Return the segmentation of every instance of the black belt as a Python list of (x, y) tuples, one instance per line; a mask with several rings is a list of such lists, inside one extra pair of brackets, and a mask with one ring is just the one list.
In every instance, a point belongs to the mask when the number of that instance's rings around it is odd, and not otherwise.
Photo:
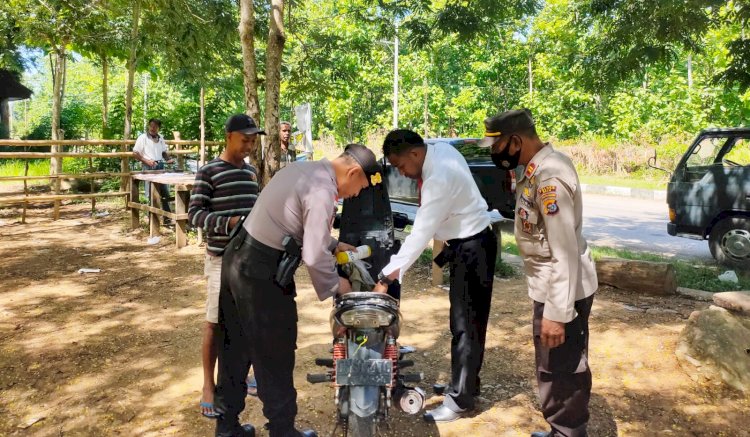
[(459, 238), (455, 239), (447, 240), (447, 245), (452, 246), (457, 245), (469, 241), (482, 238), (486, 235), (492, 233), (491, 227), (488, 226), (478, 233), (474, 235), (464, 238)]
[(244, 242), (253, 247), (267, 254), (272, 257), (277, 258), (281, 256), (285, 252), (282, 250), (276, 249), (269, 246), (255, 239), (249, 234), (246, 233), (244, 240)]

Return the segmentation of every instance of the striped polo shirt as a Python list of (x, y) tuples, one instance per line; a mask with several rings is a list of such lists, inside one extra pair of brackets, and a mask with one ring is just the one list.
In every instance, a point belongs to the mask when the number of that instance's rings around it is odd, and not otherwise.
[(190, 224), (197, 228), (202, 228), (207, 238), (207, 250), (209, 254), (221, 256), (229, 240), (229, 221), (231, 216), (248, 216), (257, 198), (259, 189), (256, 168), (245, 163), (239, 168), (219, 158), (215, 158), (199, 169), (196, 176), (189, 203), (188, 216)]

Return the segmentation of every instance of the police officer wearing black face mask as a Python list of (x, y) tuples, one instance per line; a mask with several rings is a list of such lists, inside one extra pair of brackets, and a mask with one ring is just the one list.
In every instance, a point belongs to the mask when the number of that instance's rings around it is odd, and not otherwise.
[(532, 433), (532, 437), (583, 437), (587, 436), (588, 408), (592, 378), (588, 363), (588, 320), (598, 282), (591, 253), (582, 235), (582, 195), (576, 170), (569, 158), (538, 138), (530, 111), (525, 109), (505, 112), (485, 120), (485, 137), (480, 143), (480, 147), (490, 147), (492, 159), (498, 168), (510, 170), (520, 165), (526, 166), (516, 188), (515, 234), (518, 247), (524, 261), (529, 295), (533, 301), (533, 330), (537, 376), (542, 413), (550, 426), (550, 431)]

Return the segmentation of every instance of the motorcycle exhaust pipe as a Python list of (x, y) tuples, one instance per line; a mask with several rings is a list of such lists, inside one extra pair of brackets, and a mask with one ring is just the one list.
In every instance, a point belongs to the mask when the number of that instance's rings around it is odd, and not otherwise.
[(399, 392), (396, 401), (400, 409), (404, 412), (410, 415), (418, 414), (423, 408), (425, 401), (425, 394), (423, 390), (417, 387), (412, 388), (405, 388)]

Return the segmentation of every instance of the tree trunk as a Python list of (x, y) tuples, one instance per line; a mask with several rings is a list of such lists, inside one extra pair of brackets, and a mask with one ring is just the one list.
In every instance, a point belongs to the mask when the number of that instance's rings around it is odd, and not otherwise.
[[(140, 0), (136, 0), (133, 4), (133, 26), (131, 32), (130, 49), (129, 58), (127, 62), (128, 78), (126, 90), (124, 130), (123, 139), (130, 139), (132, 128), (132, 104), (136, 65), (137, 61), (138, 37), (140, 17)], [(125, 152), (127, 146), (123, 146)]]
[[(124, 130), (123, 139), (127, 140), (131, 138), (132, 122), (132, 106), (134, 82), (137, 59), (138, 40), (140, 17), (140, 0), (133, 1), (133, 25), (131, 33), (130, 48), (129, 58), (127, 62), (128, 78), (126, 89)], [(121, 161), (121, 172), (125, 173), (129, 171), (129, 158), (123, 157)], [(121, 179), (120, 191), (126, 191), (128, 179), (125, 175)], [(121, 152), (128, 152), (128, 145), (122, 145)], [(138, 201), (136, 199), (130, 201)]]
[(105, 54), (101, 56), (102, 68), (102, 139), (108, 139), (108, 58)]
[(200, 87), (200, 155), (198, 169), (204, 166), (206, 162), (205, 130), (205, 98), (204, 87)]
[[(257, 67), (254, 48), (254, 34), (255, 18), (254, 13), (253, 0), (240, 0), (240, 16), (239, 31), (241, 43), (243, 62), (244, 94), (246, 113), (252, 117), (259, 126), (261, 122), (259, 105), (258, 90)], [(262, 173), (262, 149), (260, 135), (256, 141), (256, 153), (250, 157), (251, 163), (258, 171)]]
[(423, 118), (423, 122), (424, 138), (429, 138), (429, 111), (428, 90), (429, 90), (428, 86), (427, 77), (423, 78), (424, 99)]
[[(52, 104), (51, 137), (52, 140), (60, 140), (64, 139), (62, 134), (61, 123), (61, 116), (64, 94), (66, 59), (66, 53), (65, 44), (62, 44), (54, 49), (54, 59), (52, 75), (53, 79), (53, 100)], [(58, 174), (62, 173), (62, 158), (53, 156), (50, 160), (50, 174)], [(60, 200), (55, 200), (53, 210), (53, 217), (56, 221), (59, 217)], [(52, 182), (55, 194), (60, 194), (61, 186), (61, 181), (58, 177)], [(59, 145), (54, 145), (50, 147), (53, 154), (61, 151)]]
[(272, 8), (270, 18), (266, 62), (265, 112), (264, 112), (266, 139), (263, 178), (264, 185), (271, 179), (280, 166), (279, 158), (280, 152), (279, 125), (279, 102), (282, 55), (286, 37), (284, 33), (283, 16), (284, 0), (271, 0)]
[(675, 294), (677, 286), (675, 269), (671, 264), (654, 262), (616, 259), (604, 259), (596, 262), (596, 268), (598, 279), (600, 285), (608, 285), (620, 289), (638, 293), (665, 295)]

